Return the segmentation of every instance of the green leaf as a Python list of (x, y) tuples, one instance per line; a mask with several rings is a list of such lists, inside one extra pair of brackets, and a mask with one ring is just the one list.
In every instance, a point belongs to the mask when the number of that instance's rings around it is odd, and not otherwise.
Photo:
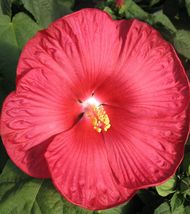
[(100, 211), (98, 211), (98, 214), (123, 214), (126, 212), (123, 210), (127, 209), (124, 207), (128, 205), (127, 204), (123, 204), (123, 205), (118, 206), (114, 208), (109, 209)]
[(7, 16), (12, 17), (13, 13), (12, 15), (12, 7), (13, 3), (15, 5), (19, 5), (23, 4), (21, 2), (21, 0), (0, 0), (0, 15), (9, 15)]
[(172, 214), (170, 210), (170, 207), (168, 203), (166, 202), (163, 203), (158, 207), (155, 209), (154, 214)]
[(160, 2), (160, 0), (150, 0), (149, 4), (150, 6), (151, 7)]
[(182, 179), (180, 185), (180, 191), (183, 195), (184, 193), (184, 197), (189, 196), (190, 196), (190, 177), (186, 177)]
[(116, 19), (116, 17), (114, 13), (114, 12), (110, 7), (106, 6), (105, 8), (104, 6), (104, 11), (111, 15), (112, 19)]
[(22, 172), (17, 168), (9, 161), (3, 171), (0, 177), (0, 208), (1, 214), (61, 214), (65, 213), (74, 214), (92, 214), (92, 212), (78, 207), (69, 203), (63, 199), (61, 195), (57, 192), (49, 180), (37, 179), (30, 177)]
[(4, 14), (3, 13), (2, 8), (0, 3), (0, 16)]
[(61, 214), (65, 213), (74, 214), (91, 214), (94, 212), (86, 210), (72, 204), (63, 199), (63, 198), (55, 189), (50, 181), (51, 180), (44, 180), (36, 199), (36, 203), (40, 208), (42, 214)]
[(16, 71), (16, 67), (19, 55), (19, 49), (12, 23), (11, 22), (10, 18), (7, 16), (4, 15), (0, 16), (0, 65), (0, 75), (3, 79), (3, 80), (0, 87), (4, 89), (2, 90), (6, 90), (6, 93), (14, 89), (15, 75)]
[(177, 51), (182, 55), (189, 59), (190, 59), (190, 31), (184, 30), (178, 30), (175, 35), (174, 40), (174, 45)]
[(11, 162), (8, 162), (2, 173), (0, 177), (0, 206), (1, 214), (9, 214), (13, 213), (17, 214), (21, 213), (25, 214), (26, 213), (30, 213), (31, 210), (33, 206), (34, 201), (38, 192), (43, 181), (43, 180), (32, 179), (30, 178), (15, 167), (14, 166)]
[(176, 28), (175, 27), (168, 17), (164, 14), (162, 10), (159, 11), (154, 13), (155, 14), (150, 14), (145, 11), (138, 5), (133, 1), (131, 0), (125, 0), (125, 4), (123, 8), (121, 10), (125, 12), (125, 17), (128, 19), (133, 18), (137, 18), (150, 24), (151, 25), (157, 25), (159, 24), (165, 27), (165, 29), (171, 32), (172, 33), (176, 32)]
[(152, 16), (152, 18), (153, 22), (152, 20), (153, 25), (158, 24), (162, 24), (165, 28), (173, 33), (174, 32), (176, 32), (176, 28), (175, 27), (168, 17), (164, 14), (162, 10), (161, 10), (157, 12), (155, 12)]
[(15, 34), (19, 49), (21, 50), (26, 43), (35, 33), (41, 29), (39, 25), (38, 25), (28, 16), (24, 13), (18, 13), (13, 17), (13, 21), (12, 21)]
[(175, 192), (176, 182), (176, 176), (174, 176), (168, 180), (164, 183), (162, 185), (156, 186), (156, 189), (159, 195), (164, 197), (170, 194), (171, 193)]
[(190, 206), (186, 206), (185, 209), (185, 210), (184, 214), (190, 214)]
[(35, 18), (38, 24), (45, 28), (52, 22), (58, 18), (59, 18), (67, 14), (72, 12), (71, 9), (74, 3), (74, 0), (32, 0), (22, 0), (24, 4), (24, 6)]
[(13, 0), (2, 0), (0, 1), (1, 11), (2, 11), (1, 14), (7, 15), (11, 17), (12, 13), (11, 9), (12, 1)]
[(184, 213), (185, 209), (183, 203), (184, 203), (184, 199), (182, 195), (181, 194), (176, 192), (172, 197), (170, 203), (172, 214), (180, 214)]
[(190, 15), (190, 0), (185, 0), (187, 10), (189, 17)]
[(149, 13), (146, 12), (132, 0), (125, 0), (125, 17), (128, 19), (133, 18), (137, 18), (144, 21), (146, 20), (148, 21), (149, 19), (149, 15), (150, 17)]
[(40, 29), (39, 27), (30, 17), (23, 13), (18, 13), (13, 18), (12, 23), (9, 16), (4, 15), (0, 16), (0, 71), (0, 77), (2, 78), (1, 83), (0, 89), (6, 93), (4, 94), (7, 94), (15, 88), (15, 84), (16, 68), (19, 56), (24, 44)]

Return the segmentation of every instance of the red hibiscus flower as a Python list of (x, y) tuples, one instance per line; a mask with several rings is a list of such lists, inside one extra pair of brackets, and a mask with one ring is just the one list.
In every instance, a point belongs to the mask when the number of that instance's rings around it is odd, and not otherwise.
[(4, 102), (1, 121), (1, 133), (3, 142), (10, 157), (18, 167), (31, 176), (39, 178), (51, 178), (56, 187), (64, 197), (73, 203), (93, 210), (108, 208), (119, 204), (131, 198), (136, 189), (157, 185), (164, 181), (174, 174), (183, 157), (184, 146), (189, 130), (189, 120), (187, 110), (189, 102), (189, 88), (188, 81), (183, 68), (172, 46), (165, 41), (158, 32), (148, 25), (138, 20), (128, 20), (114, 21), (104, 12), (94, 9), (85, 9), (59, 19), (46, 30), (41, 31), (27, 43), (21, 55), (17, 70), (17, 86), (16, 91), (11, 93)]

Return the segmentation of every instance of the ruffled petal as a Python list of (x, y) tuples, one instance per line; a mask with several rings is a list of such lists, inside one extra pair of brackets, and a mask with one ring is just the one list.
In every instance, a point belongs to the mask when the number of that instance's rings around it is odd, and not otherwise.
[(183, 67), (172, 46), (163, 39), (158, 32), (148, 25), (142, 22), (135, 20), (125, 21), (119, 21), (118, 25), (121, 30), (126, 26), (127, 28), (131, 22), (130, 28), (127, 32), (123, 32), (121, 42), (123, 46), (122, 52), (117, 63), (118, 64), (117, 69), (95, 92), (95, 96), (104, 101), (105, 104), (123, 108), (135, 115), (141, 117), (155, 117), (157, 118), (174, 115), (179, 112), (183, 111), (189, 103), (189, 89), (188, 80)]
[(17, 74), (18, 80), (33, 68), (40, 68), (44, 70), (51, 70), (57, 73), (61, 73), (67, 80), (73, 89), (78, 95), (79, 99), (83, 100), (91, 94), (115, 69), (119, 54), (120, 48), (119, 32), (115, 23), (108, 14), (96, 9), (84, 9), (77, 12), (59, 19), (50, 25), (48, 29), (40, 32), (28, 42), (23, 51), (20, 58), (17, 70)]
[(189, 118), (188, 111), (186, 110), (174, 116), (162, 117), (158, 118), (142, 117), (131, 115), (131, 113), (121, 109), (107, 107), (106, 111), (109, 115), (112, 126), (104, 136), (109, 162), (115, 177), (117, 177), (118, 184), (122, 185), (128, 188), (133, 188), (135, 189), (158, 185), (174, 174), (183, 157), (184, 149), (184, 145), (188, 136), (189, 130)]
[(110, 164), (115, 175), (118, 179), (118, 183), (130, 188), (140, 188), (157, 184), (164, 181), (173, 174), (181, 161), (183, 156), (184, 145), (188, 134), (189, 120), (189, 116), (187, 113), (190, 97), (189, 92), (189, 83), (183, 67), (171, 45), (164, 41), (158, 32), (148, 25), (142, 22), (135, 20), (128, 21), (119, 21), (117, 26), (121, 29), (128, 26), (130, 21), (131, 25), (127, 33), (123, 32), (121, 42), (123, 42), (123, 47), (121, 55), (118, 61), (118, 69), (95, 91), (94, 96), (103, 101), (107, 113), (111, 122), (111, 128), (105, 135), (105, 140)]
[(115, 180), (108, 163), (105, 147), (102, 135), (94, 131), (89, 125), (85, 118), (81, 118), (83, 119), (74, 127), (70, 130), (57, 136), (49, 146), (45, 156), (47, 160), (53, 183), (65, 198), (73, 203), (88, 209), (95, 210), (104, 209), (115, 206), (131, 198), (135, 191), (124, 188), (116, 184)]
[[(43, 170), (39, 171), (40, 167), (48, 170), (43, 155), (44, 151), (51, 140), (49, 139), (53, 136), (72, 127), (78, 119), (81, 110), (77, 100), (65, 83), (64, 78), (60, 77), (52, 72), (45, 72), (41, 70), (32, 70), (22, 78), (17, 86), (17, 90), (8, 96), (5, 101), (2, 109), (1, 126), (1, 134), (5, 147), (10, 155), (10, 156), (15, 163), (17, 165), (27, 173), (36, 177), (44, 176)], [(32, 164), (33, 159), (35, 163)]]
[(29, 175), (33, 177), (40, 178), (49, 178), (50, 176), (49, 170), (48, 167), (44, 154), (47, 149), (47, 147), (52, 140), (54, 138), (51, 138), (38, 145), (35, 146), (30, 149), (26, 149), (22, 144), (15, 144), (9, 138), (7, 139), (3, 137), (3, 141), (7, 152), (11, 160), (23, 171)]

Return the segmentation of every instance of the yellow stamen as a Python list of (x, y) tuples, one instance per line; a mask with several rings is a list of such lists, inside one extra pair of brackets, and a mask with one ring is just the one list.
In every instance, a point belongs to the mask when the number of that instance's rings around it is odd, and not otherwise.
[(98, 132), (100, 133), (103, 129), (106, 132), (111, 126), (109, 118), (105, 111), (103, 106), (101, 105), (95, 106), (97, 105), (90, 105), (87, 110), (87, 115), (89, 118), (92, 124), (94, 129)]

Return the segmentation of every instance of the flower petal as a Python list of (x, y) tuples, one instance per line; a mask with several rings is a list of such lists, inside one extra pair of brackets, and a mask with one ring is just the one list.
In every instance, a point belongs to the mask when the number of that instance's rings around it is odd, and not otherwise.
[(74, 90), (77, 91), (78, 96), (82, 101), (87, 97), (114, 71), (119, 54), (119, 50), (118, 46), (119, 42), (118, 37), (119, 32), (115, 23), (108, 14), (96, 9), (83, 9), (78, 12), (62, 17), (64, 18), (59, 19), (50, 25), (48, 29), (40, 32), (28, 42), (23, 51), (20, 58), (17, 70), (17, 74), (18, 80), (33, 68), (39, 68), (51, 70), (57, 73), (62, 73)]
[[(1, 121), (1, 135), (5, 146), (13, 161), (22, 169), (27, 173), (35, 177), (39, 177), (43, 176), (43, 172), (36, 169), (36, 174), (34, 167), (38, 164), (34, 163), (32, 167), (27, 165), (37, 156), (39, 152), (39, 156), (36, 161), (39, 163), (39, 167), (43, 167), (47, 169), (43, 156), (43, 154), (50, 140), (50, 138), (59, 133), (72, 127), (77, 120), (81, 112), (79, 105), (75, 97), (65, 83), (64, 78), (54, 74), (53, 72), (45, 72), (41, 70), (32, 70), (22, 78), (17, 86), (17, 90), (8, 96), (5, 101), (3, 107)], [(39, 145), (43, 143), (45, 145)], [(27, 161), (23, 160), (27, 158)]]
[(111, 123), (111, 127), (104, 137), (110, 165), (115, 176), (117, 176), (118, 184), (122, 185), (128, 188), (133, 188), (135, 189), (158, 185), (174, 174), (183, 157), (184, 147), (189, 131), (189, 118), (188, 111), (186, 110), (174, 116), (170, 117), (150, 118), (135, 116), (124, 110), (115, 108), (107, 107), (106, 110), (110, 118)]
[(142, 22), (136, 20), (126, 21), (127, 20), (118, 22), (119, 27), (123, 30), (124, 26), (129, 26), (129, 22), (131, 22), (130, 30), (126, 33), (124, 32), (122, 37), (123, 48), (122, 53), (118, 61), (118, 66), (116, 71), (95, 91), (95, 95), (106, 104), (126, 109), (136, 116), (153, 117), (157, 118), (174, 115), (179, 112), (183, 111), (189, 103), (189, 89), (188, 80), (183, 67), (172, 46), (163, 39), (158, 32), (148, 25)]
[(4, 136), (3, 138), (4, 144), (6, 148), (8, 154), (12, 161), (23, 171), (29, 175), (33, 177), (40, 178), (48, 178), (51, 176), (50, 175), (47, 163), (45, 159), (44, 154), (47, 148), (47, 147), (52, 140), (52, 138), (51, 138), (36, 146), (35, 146), (28, 150), (21, 144), (15, 144), (11, 141), (10, 140), (12, 139), (4, 139)]
[(116, 184), (115, 179), (112, 174), (111, 170), (108, 163), (105, 147), (103, 140), (102, 135), (93, 130), (85, 119), (83, 118), (77, 125), (67, 132), (62, 133), (56, 137), (49, 146), (45, 156), (47, 160), (53, 181), (58, 190), (63, 194), (65, 198), (73, 203), (92, 210), (99, 209), (103, 209), (115, 206), (131, 198), (135, 191), (126, 189)]
[(97, 99), (104, 100), (106, 110), (111, 122), (111, 128), (105, 135), (105, 141), (107, 148), (110, 165), (115, 175), (118, 179), (118, 183), (130, 188), (141, 188), (161, 183), (173, 174), (174, 174), (182, 159), (184, 147), (188, 133), (189, 121), (189, 116), (187, 113), (187, 108), (190, 100), (188, 79), (186, 75), (183, 67), (171, 45), (164, 41), (158, 32), (148, 25), (142, 22), (135, 20), (129, 21), (119, 21), (118, 25), (122, 30), (125, 25), (128, 26), (131, 21), (131, 26), (128, 32), (122, 34), (123, 50), (118, 62), (118, 68), (94, 93)]

